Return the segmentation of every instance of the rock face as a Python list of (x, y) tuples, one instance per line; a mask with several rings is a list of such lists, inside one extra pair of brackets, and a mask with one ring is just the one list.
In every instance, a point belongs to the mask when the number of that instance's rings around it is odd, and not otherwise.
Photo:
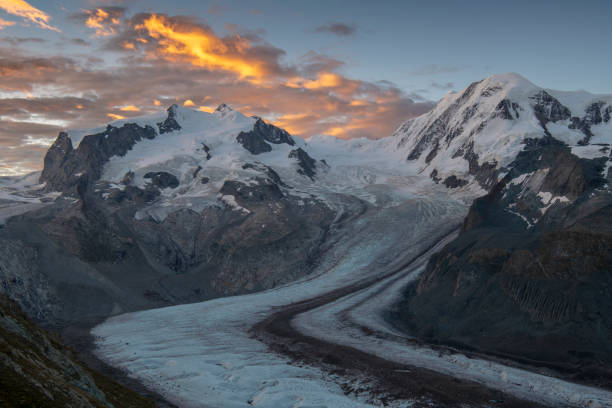
[(288, 157), (292, 159), (296, 159), (299, 167), (298, 173), (303, 174), (313, 180), (316, 173), (316, 162), (313, 158), (308, 155), (308, 153), (301, 148), (297, 148), (299, 149), (291, 150)]
[[(608, 383), (612, 377), (612, 316), (608, 311), (612, 310), (612, 194), (609, 189), (610, 173), (604, 174), (608, 157), (588, 159), (576, 157), (568, 146), (550, 137), (528, 141), (507, 174), (487, 195), (474, 201), (459, 237), (431, 259), (419, 282), (410, 287), (392, 315), (395, 324), (428, 341), (452, 345), (557, 368)], [(544, 95), (543, 121), (566, 117), (567, 112)]]
[(569, 119), (571, 117), (571, 113), (569, 109), (561, 104), (560, 102), (545, 91), (540, 91), (530, 98), (533, 102), (533, 111), (543, 127), (550, 122), (555, 122)]
[(287, 144), (291, 146), (295, 145), (295, 143), (289, 134), (285, 131), (272, 125), (266, 123), (262, 120), (258, 118), (252, 130), (247, 132), (242, 132), (237, 136), (236, 141), (242, 145), (247, 150), (254, 155), (272, 151), (272, 148), (269, 143), (278, 144)]
[(110, 125), (102, 132), (84, 137), (77, 149), (73, 149), (71, 141), (66, 133), (61, 133), (47, 153), (44, 160), (45, 167), (41, 175), (40, 181), (46, 183), (47, 191), (58, 191), (76, 193), (78, 189), (84, 190), (101, 177), (103, 165), (113, 156), (124, 156), (138, 141), (155, 138), (156, 132), (151, 126), (141, 127), (136, 124), (128, 123), (118, 128)]
[(168, 115), (166, 119), (162, 122), (156, 123), (159, 130), (159, 134), (162, 134), (180, 130), (182, 129), (176, 119), (176, 116), (178, 108), (179, 107), (175, 103), (167, 109)]
[(175, 188), (179, 186), (179, 181), (176, 176), (170, 173), (166, 172), (149, 172), (142, 176), (146, 179), (150, 179), (154, 185), (162, 189), (167, 188)]
[(317, 254), (325, 240), (327, 230), (333, 219), (333, 211), (315, 200), (299, 200), (284, 196), (277, 183), (263, 178), (258, 185), (227, 181), (220, 190), (225, 207), (210, 207), (198, 212), (185, 208), (174, 211), (161, 222), (148, 218), (137, 220), (133, 215), (138, 204), (128, 196), (117, 202), (110, 199), (102, 203), (90, 199), (76, 206), (66, 202), (59, 202), (36, 213), (14, 218), (0, 232), (0, 246), (7, 250), (19, 248), (1, 263), (0, 274), (5, 291), (20, 302), (29, 315), (46, 324), (63, 326), (71, 323), (92, 321), (121, 312), (203, 300), (221, 296), (251, 292), (285, 283), (307, 274), (316, 264)]
[(143, 397), (105, 377), (89, 369), (75, 359), (71, 351), (61, 344), (57, 338), (39, 328), (22, 313), (17, 304), (0, 294), (0, 406), (5, 407), (112, 407), (124, 406), (153, 408), (156, 403)]
[(315, 199), (299, 199), (283, 194), (281, 186), (271, 178), (263, 176), (251, 182), (226, 181), (219, 191), (221, 206), (211, 206), (199, 211), (183, 208), (172, 211), (161, 222), (148, 217), (141, 219), (134, 218), (135, 211), (151, 201), (142, 199), (146, 191), (136, 188), (127, 188), (103, 201), (89, 193), (78, 203), (62, 199), (38, 212), (14, 218), (0, 231), (0, 247), (11, 254), (0, 262), (0, 275), (5, 291), (16, 298), (29, 315), (46, 324), (63, 326), (67, 324), (92, 321), (121, 312), (203, 300), (215, 297), (256, 291), (282, 284), (308, 274), (316, 264), (317, 254), (335, 214), (329, 208)]

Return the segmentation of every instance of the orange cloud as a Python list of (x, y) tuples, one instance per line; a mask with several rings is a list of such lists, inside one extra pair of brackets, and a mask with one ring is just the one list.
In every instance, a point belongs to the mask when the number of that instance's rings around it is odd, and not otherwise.
[(107, 113), (107, 116), (115, 120), (125, 119), (125, 117), (121, 115), (111, 113)]
[(60, 30), (48, 24), (51, 18), (48, 14), (32, 6), (23, 0), (0, 0), (0, 9), (2, 9), (8, 13), (22, 18), (27, 21), (29, 21), (43, 28), (60, 32)]
[(274, 121), (274, 125), (275, 125), (286, 130), (290, 133), (294, 135), (303, 135), (308, 133), (308, 128), (307, 124), (313, 117), (312, 115), (305, 113), (288, 113), (281, 116)]
[(314, 90), (314, 89), (329, 88), (334, 88), (339, 86), (343, 83), (343, 79), (339, 74), (325, 72), (318, 75), (317, 79), (313, 80), (310, 80), (298, 77), (290, 79), (286, 83), (287, 86), (294, 88), (302, 88)]
[(207, 106), (200, 106), (198, 109), (201, 111), (209, 113), (213, 113), (215, 110), (215, 108)]
[(369, 104), (370, 103), (366, 100), (360, 99), (355, 99), (350, 102), (350, 106), (368, 106)]
[(191, 100), (190, 99), (186, 100), (183, 104), (183, 106), (190, 107), (196, 106), (195, 105), (195, 103)]
[(0, 30), (4, 28), (5, 27), (12, 26), (16, 24), (15, 22), (5, 20), (1, 18), (0, 19)]
[(136, 112), (141, 110), (136, 106), (132, 105), (128, 105), (120, 108), (121, 111), (125, 111)]
[(248, 58), (247, 52), (250, 47), (250, 42), (237, 36), (229, 40), (223, 40), (201, 26), (181, 24), (162, 15), (152, 14), (141, 23), (134, 27), (137, 31), (142, 32), (157, 41), (158, 47), (156, 51), (164, 58), (170, 61), (186, 61), (196, 66), (204, 67), (209, 70), (220, 70), (235, 73), (242, 79), (246, 79), (253, 82), (258, 82), (266, 75), (261, 62), (254, 59)]
[(84, 24), (88, 27), (96, 30), (95, 34), (101, 37), (116, 34), (118, 26), (120, 25), (120, 18), (123, 10), (115, 8), (106, 8), (108, 9), (99, 8), (93, 10), (86, 10), (85, 13), (88, 16)]

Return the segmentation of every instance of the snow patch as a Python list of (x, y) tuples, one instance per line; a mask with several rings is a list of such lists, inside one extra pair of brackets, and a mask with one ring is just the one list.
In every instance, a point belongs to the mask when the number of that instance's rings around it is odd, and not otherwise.
[(223, 202), (230, 207), (234, 209), (242, 212), (246, 214), (250, 214), (251, 211), (239, 205), (236, 201), (235, 196), (231, 195), (219, 195), (219, 199)]

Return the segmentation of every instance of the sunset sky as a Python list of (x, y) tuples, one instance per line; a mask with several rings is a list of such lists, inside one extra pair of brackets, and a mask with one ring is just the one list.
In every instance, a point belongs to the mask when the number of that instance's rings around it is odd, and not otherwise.
[(163, 109), (174, 102), (209, 112), (223, 102), (247, 114), (258, 115), (302, 138), (322, 133), (344, 138), (365, 137), (377, 138), (389, 135), (402, 121), (425, 112), (448, 91), (458, 90), (493, 73), (518, 72), (539, 86), (567, 90), (583, 89), (595, 93), (612, 93), (611, 67), (612, 57), (612, 2), (608, 1), (360, 1), (225, 1), (153, 0), (149, 1), (67, 0), (0, 0), (0, 175), (19, 174), (39, 169), (45, 151), (61, 129), (94, 127), (119, 118), (136, 116)]

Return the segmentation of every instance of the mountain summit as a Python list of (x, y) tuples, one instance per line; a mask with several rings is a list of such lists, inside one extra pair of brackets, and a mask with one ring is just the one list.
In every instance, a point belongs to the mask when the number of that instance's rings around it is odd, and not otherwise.
[(511, 73), (491, 76), (481, 81), (475, 82), (460, 92), (447, 94), (431, 112), (403, 123), (392, 137), (398, 139), (397, 147), (406, 155), (407, 160), (415, 163), (420, 171), (424, 172), (437, 182), (441, 181), (450, 187), (454, 187), (475, 181), (487, 191), (508, 171), (508, 167), (529, 140), (550, 137), (572, 147), (574, 153), (581, 156), (596, 154), (596, 150), (585, 146), (612, 143), (612, 95), (594, 95), (583, 92), (565, 92), (549, 90), (538, 87), (519, 75)]

